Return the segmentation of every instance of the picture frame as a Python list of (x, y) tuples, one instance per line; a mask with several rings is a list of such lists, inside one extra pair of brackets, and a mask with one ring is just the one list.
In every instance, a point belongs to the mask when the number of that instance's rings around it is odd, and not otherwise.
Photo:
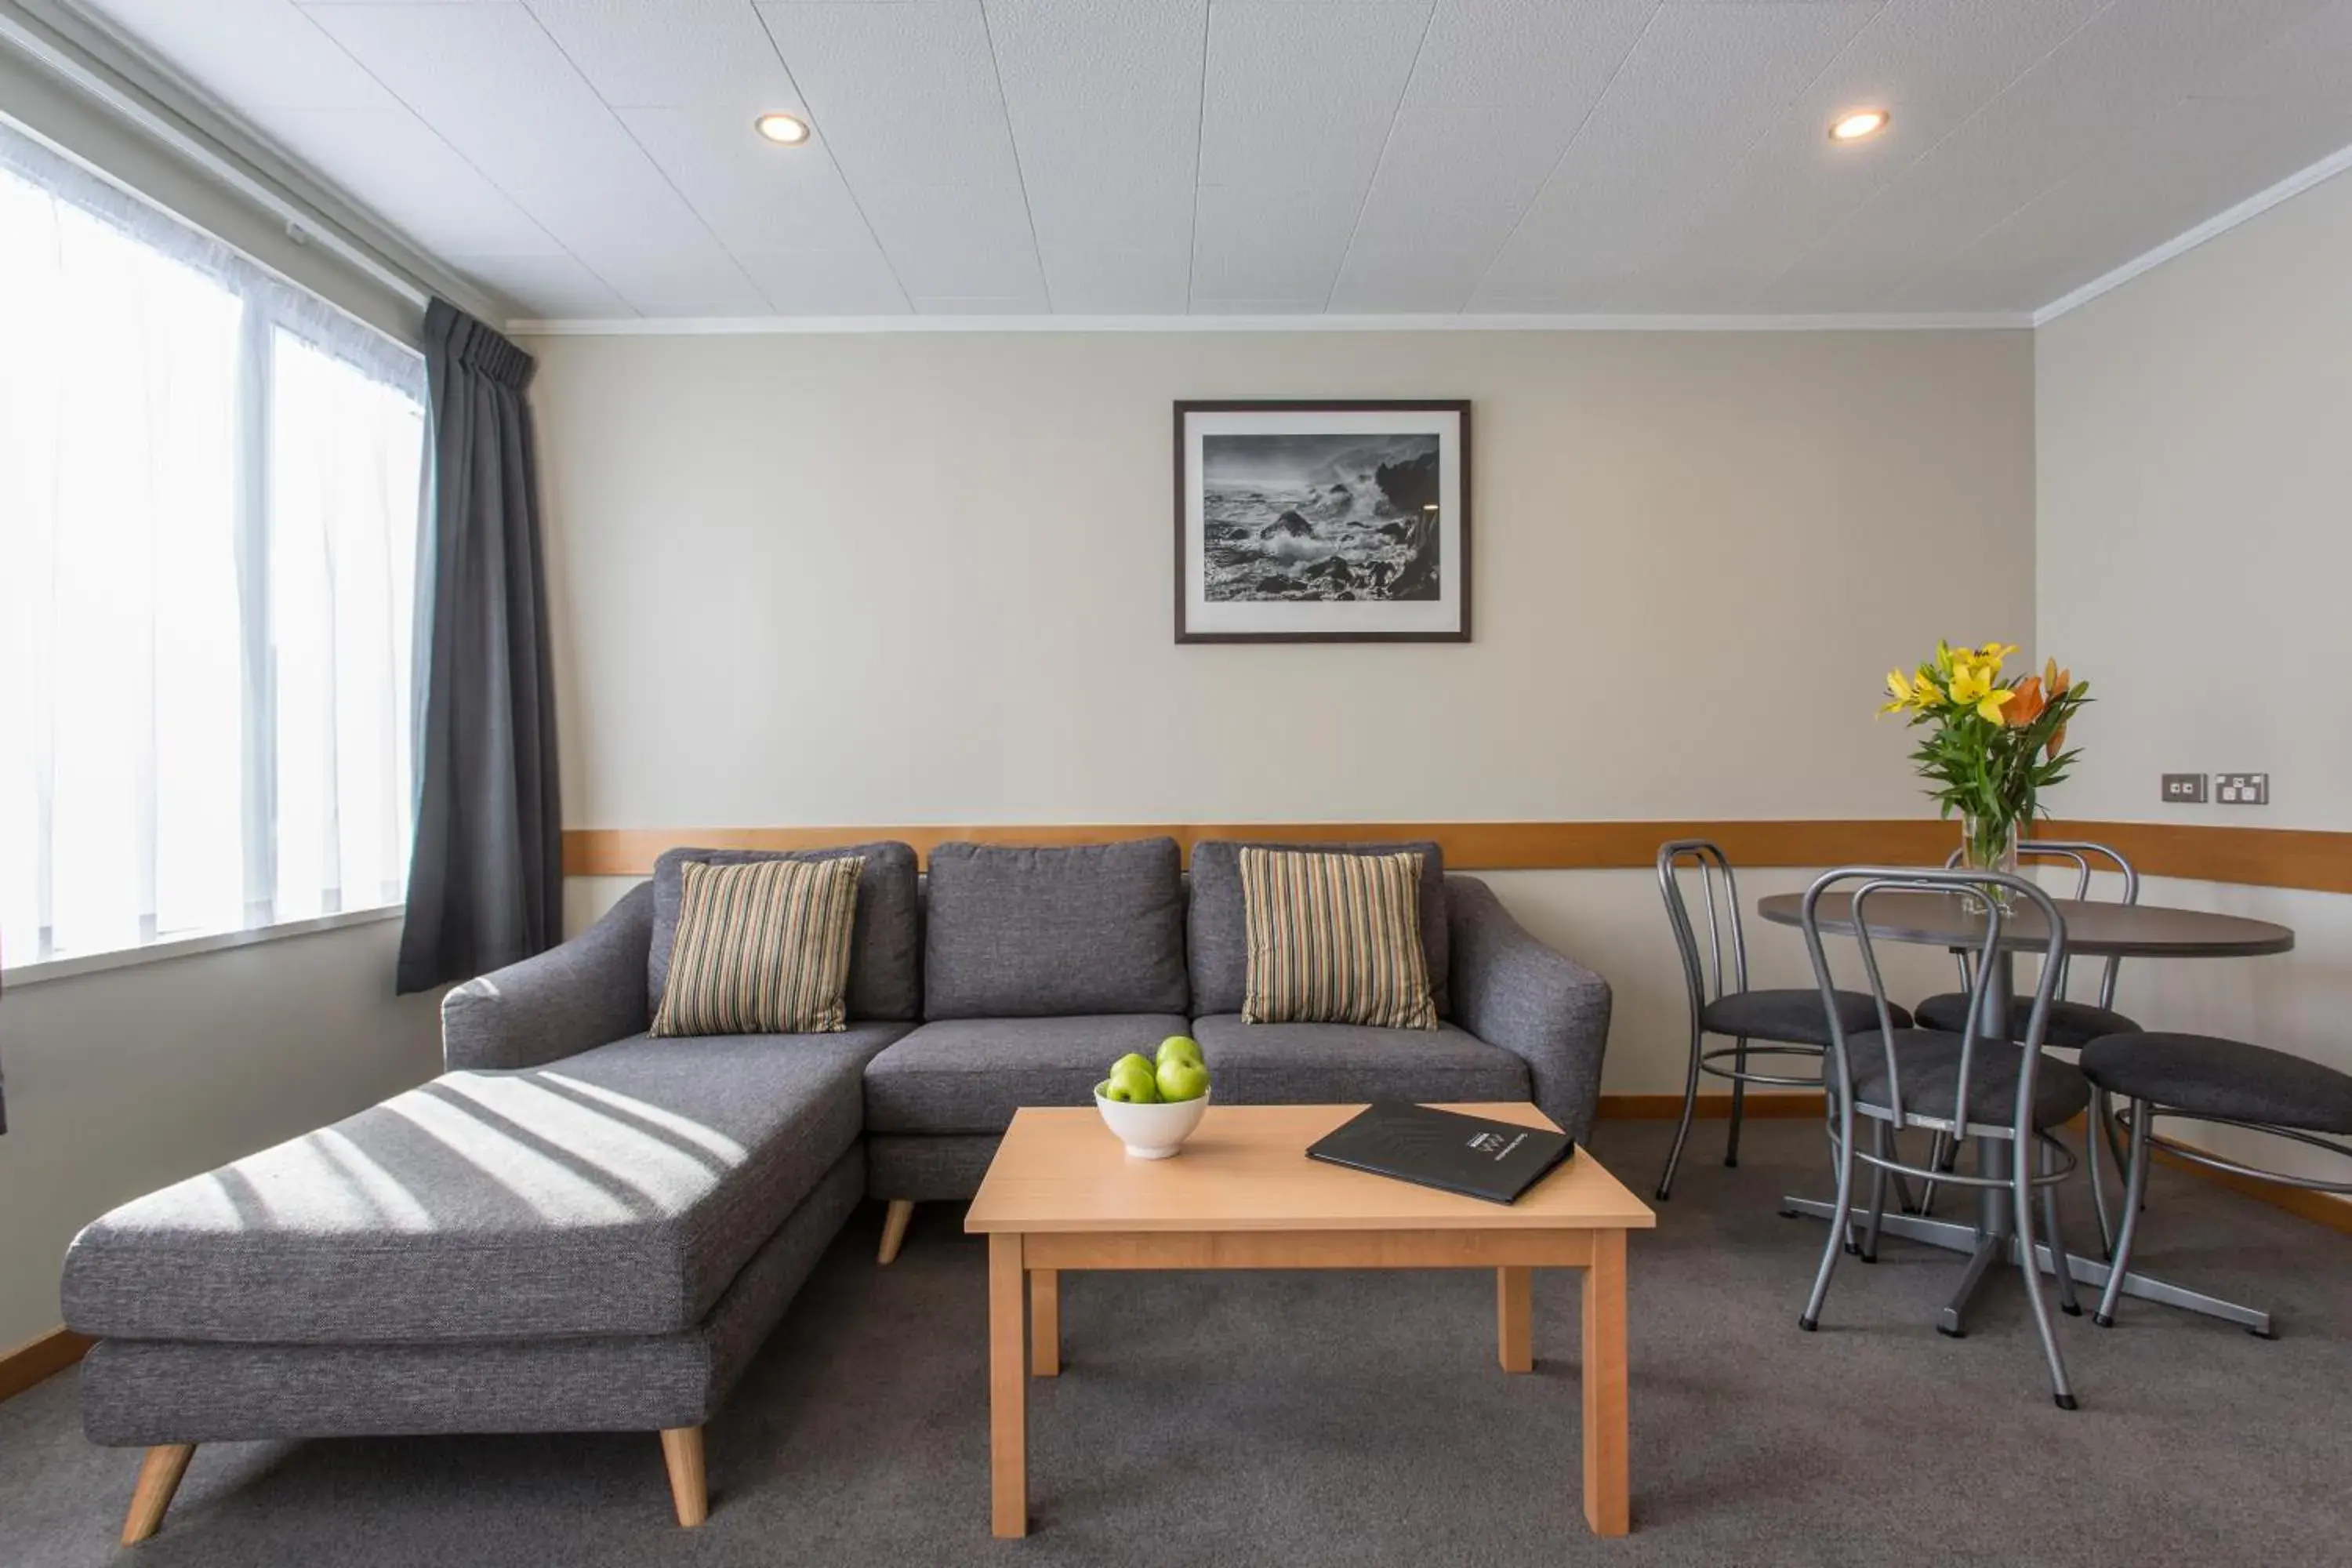
[(1472, 531), (1471, 403), (1458, 400), (1181, 400), (1174, 405), (1174, 615), (1177, 643), (1470, 642), (1472, 636)]

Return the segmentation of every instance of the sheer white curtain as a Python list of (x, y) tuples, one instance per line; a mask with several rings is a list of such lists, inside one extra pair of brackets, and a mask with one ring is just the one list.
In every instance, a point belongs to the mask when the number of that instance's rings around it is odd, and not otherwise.
[(403, 348), (52, 153), (0, 127), (0, 952), (11, 965), (399, 901), (412, 806), (410, 654), (423, 432), (421, 362)]

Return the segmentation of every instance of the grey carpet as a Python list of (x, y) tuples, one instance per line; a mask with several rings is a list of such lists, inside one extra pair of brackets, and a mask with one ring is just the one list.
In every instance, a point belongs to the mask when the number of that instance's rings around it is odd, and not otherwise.
[[(2158, 1175), (2143, 1258), (2149, 1269), (2274, 1309), (2283, 1333), (2270, 1343), (2214, 1321), (2130, 1301), (2116, 1330), (2060, 1319), (2084, 1409), (2053, 1408), (2015, 1278), (1995, 1283), (1969, 1339), (1944, 1340), (1930, 1324), (1959, 1267), (1955, 1257), (1890, 1240), (1877, 1267), (1843, 1266), (1819, 1334), (1794, 1327), (1822, 1230), (1774, 1214), (1780, 1191), (1822, 1185), (1816, 1124), (1752, 1124), (1741, 1169), (1720, 1167), (1720, 1125), (1703, 1125), (1661, 1229), (1632, 1248), (1633, 1537), (1615, 1544), (1589, 1538), (1580, 1514), (1575, 1276), (1538, 1277), (1536, 1375), (1513, 1379), (1495, 1366), (1491, 1279), (1482, 1275), (1066, 1276), (1064, 1377), (1031, 1386), (1033, 1535), (1001, 1543), (987, 1535), (983, 1258), (948, 1204), (921, 1209), (898, 1264), (874, 1268), (875, 1210), (845, 1233), (709, 1436), (715, 1511), (698, 1532), (674, 1527), (653, 1436), (319, 1441), (201, 1448), (162, 1534), (131, 1555), (113, 1546), (138, 1458), (82, 1442), (71, 1373), (0, 1407), (0, 1563), (59, 1568), (135, 1560), (149, 1568), (516, 1564), (1188, 1564), (1857, 1563), (2344, 1563), (2352, 1552), (2352, 1247), (2310, 1224), (2171, 1172)], [(1666, 1129), (1619, 1122), (1601, 1131), (1599, 1154), (1640, 1186), (1654, 1176)], [(2070, 1223), (2079, 1247), (2092, 1230), (2079, 1185)]]

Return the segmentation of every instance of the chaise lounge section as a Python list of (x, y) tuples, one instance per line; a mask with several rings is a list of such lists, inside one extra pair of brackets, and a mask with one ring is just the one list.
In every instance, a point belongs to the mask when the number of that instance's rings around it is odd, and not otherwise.
[(444, 1002), (445, 1074), (358, 1115), (124, 1205), (89, 1226), (69, 1248), (61, 1288), (67, 1325), (97, 1340), (81, 1373), (86, 1431), (95, 1443), (148, 1448), (122, 1537), (128, 1545), (154, 1532), (196, 1445), (211, 1441), (401, 1434), (632, 1430), (658, 1431), (680, 1523), (707, 1516), (701, 1432), (862, 1197), (890, 1199), (882, 1260), (890, 1261), (914, 1201), (969, 1198), (1017, 1106), (1086, 1103), (1110, 1059), (1189, 1028), (1202, 1040), (1224, 1102), (1531, 1099), (1578, 1139), (1589, 1132), (1611, 1009), (1606, 983), (1529, 937), (1481, 882), (1443, 874), (1435, 845), (1424, 845), (1423, 948), (1448, 1020), (1437, 1032), (1241, 1024), (1237, 846), (1198, 845), (1189, 890), (1172, 839), (1044, 850), (948, 844), (934, 851), (928, 902), (911, 847), (873, 843), (794, 856), (862, 855), (843, 1033), (652, 1038), (646, 1032), (665, 986), (684, 863), (769, 857), (677, 849), (591, 928), (551, 952), (458, 987)]

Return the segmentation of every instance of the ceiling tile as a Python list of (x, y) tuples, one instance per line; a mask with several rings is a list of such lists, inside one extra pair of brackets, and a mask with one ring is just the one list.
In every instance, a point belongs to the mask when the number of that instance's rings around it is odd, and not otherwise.
[(897, 4), (783, 3), (763, 0), (759, 12), (812, 111), (815, 126), (856, 190), (873, 184), (992, 184), (1017, 188), (1020, 179), (979, 0), (905, 0)]
[(299, 148), (304, 162), (431, 254), (561, 255), (562, 247), (461, 155), (387, 93), (382, 107), (370, 109), (272, 109), (255, 117), (258, 127), (281, 147)]
[(1328, 295), (1345, 253), (1358, 202), (1350, 193), (1328, 189), (1217, 185), (1200, 190), (1194, 258), (1194, 298), (1323, 299)]
[(1424, 244), (1395, 247), (1369, 244), (1360, 239), (1348, 250), (1330, 296), (1329, 308), (1338, 312), (1450, 312), (1461, 310), (1493, 255), (1491, 245), (1450, 248)]
[(1563, 299), (1581, 309), (1596, 309), (1633, 274), (1642, 258), (1730, 172), (1880, 7), (1874, 3), (1665, 5), (1653, 18), (1479, 287), (1480, 296)]
[(627, 318), (636, 315), (610, 287), (571, 255), (449, 254), (442, 258), (457, 269), (499, 293), (520, 302), (531, 319), (586, 319)]
[(616, 107), (723, 108), (749, 118), (763, 111), (801, 112), (799, 98), (758, 15), (745, 0), (524, 0), (530, 9), (604, 101)]
[(1431, 0), (1404, 4), (1354, 3), (1350, 0), (1222, 0), (1210, 13), (1205, 97), (1201, 129), (1201, 182), (1208, 185), (1314, 186), (1343, 191), (1359, 200), (1376, 165), (1432, 12)]
[(1484, 247), (1489, 258), (1509, 235), (1657, 9), (1655, 0), (1606, 0), (1565, 6), (1548, 0), (1440, 0), (1356, 228), (1356, 243), (1400, 253), (1443, 236), (1442, 248), (1452, 253)]
[(2238, 98), (2189, 99), (2168, 110), (2149, 132), (2108, 163), (2082, 174), (2043, 194), (1960, 252), (1923, 273), (1895, 297), (1906, 309), (1978, 309), (1987, 300), (2050, 301), (2181, 234), (2254, 190), (2263, 188), (2352, 142), (2352, 93), (2336, 97), (2294, 96), (2267, 100)]
[(514, 4), (313, 5), (309, 13), (377, 78), (634, 308), (650, 314), (693, 316), (735, 314), (761, 310), (761, 296), (526, 8)]
[(1182, 247), (1172, 250), (1066, 246), (1048, 248), (1044, 255), (1045, 277), (1055, 311), (1088, 314), (1181, 313), (1188, 308), (1190, 255)]
[(730, 251), (777, 247), (872, 249), (875, 243), (863, 215), (830, 155), (814, 142), (797, 147), (781, 147), (756, 135), (747, 118), (723, 110), (698, 107), (625, 107), (613, 111), (667, 178)]
[(2147, 0), (2105, 8), (1906, 168), (1895, 181), (1819, 237), (1812, 247), (1756, 297), (1760, 309), (1885, 309), (1912, 278), (1961, 249), (2070, 174), (2116, 160), (2201, 77), (2223, 71), (2321, 8), (2319, 0)]
[[(829, 314), (1057, 310), (1074, 313), (2029, 311), (2352, 142), (2352, 0), (76, 0), (390, 227), (539, 316)], [(1869, 101), (1895, 110), (1885, 137), (1834, 148), (1822, 132), (1837, 110)], [(749, 121), (770, 109), (803, 113), (817, 137), (795, 151), (759, 142)]]
[(1208, 0), (987, 0), (985, 14), (1025, 192), (1049, 275), (1061, 247), (1183, 250), (1191, 241)]
[[(1821, 236), (1893, 182), (1906, 166), (2063, 41), (2109, 0), (2035, 0), (2030, 5), (1988, 4), (1986, 0), (1891, 0), (1850, 42), (1674, 234), (1648, 253), (1607, 304), (1628, 311), (1735, 310), (1807, 252)], [(1894, 116), (1886, 131), (1866, 142), (1843, 146), (1829, 142), (1826, 126), (1842, 112), (1856, 107), (1885, 107)]]
[(88, 8), (122, 30), (221, 101), (246, 113), (267, 108), (331, 109), (382, 108), (392, 100), (384, 89), (289, 0), (88, 0)]
[(2311, 97), (2340, 101), (2352, 95), (2352, 0), (2336, 0), (2336, 4), (2231, 67), (2196, 79), (2189, 89), (2194, 96), (2268, 98)]
[(1192, 300), (1285, 300), (1328, 298), (1432, 14), (1431, 4), (1290, 3), (1286, 0), (1216, 4), (1211, 11), (1193, 247)]
[(881, 315), (907, 313), (910, 303), (877, 247), (870, 244), (856, 251), (794, 248), (738, 250), (735, 255), (774, 311), (788, 315)]
[(1018, 190), (964, 184), (936, 185), (883, 184), (862, 191), (865, 212), (908, 295), (997, 297), (1044, 295), (1034, 245)]

